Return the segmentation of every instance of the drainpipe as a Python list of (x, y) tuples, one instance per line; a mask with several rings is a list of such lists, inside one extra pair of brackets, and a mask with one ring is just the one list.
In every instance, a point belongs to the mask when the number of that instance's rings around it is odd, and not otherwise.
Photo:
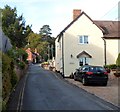
[(102, 38), (104, 42), (104, 64), (106, 65), (107, 64), (106, 53), (106, 41), (102, 36)]
[(63, 33), (61, 34), (62, 40), (62, 65), (63, 73), (62, 74), (64, 79), (64, 42)]

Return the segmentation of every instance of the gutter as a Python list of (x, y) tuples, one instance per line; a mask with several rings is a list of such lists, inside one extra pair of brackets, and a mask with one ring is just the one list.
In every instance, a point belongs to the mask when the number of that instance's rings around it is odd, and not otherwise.
[(102, 38), (104, 42), (104, 65), (107, 65), (107, 61), (106, 54), (106, 41), (103, 36)]

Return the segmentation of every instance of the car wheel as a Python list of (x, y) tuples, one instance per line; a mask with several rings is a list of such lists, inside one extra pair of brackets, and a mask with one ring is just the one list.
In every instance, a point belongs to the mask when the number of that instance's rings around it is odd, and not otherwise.
[(83, 86), (84, 85), (87, 85), (87, 82), (85, 78), (83, 76), (82, 81)]
[(74, 76), (74, 80), (77, 81), (77, 79), (75, 75)]

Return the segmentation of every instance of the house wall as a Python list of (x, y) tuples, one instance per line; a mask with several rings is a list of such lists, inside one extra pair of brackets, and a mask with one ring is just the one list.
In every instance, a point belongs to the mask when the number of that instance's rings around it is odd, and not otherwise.
[[(92, 57), (90, 61), (90, 64), (93, 65), (104, 65), (104, 42), (102, 38), (100, 37), (103, 37), (102, 31), (94, 24), (93, 23), (89, 18), (84, 15), (82, 15), (79, 19), (70, 26), (64, 34), (64, 43), (65, 41), (64, 48), (64, 59), (65, 69), (64, 67), (65, 72), (65, 76), (69, 76), (72, 72), (74, 72), (76, 68), (79, 68), (79, 62), (76, 56), (83, 51), (85, 51), (91, 55)], [(89, 36), (88, 39), (89, 44), (79, 44), (79, 39), (78, 35), (87, 35)], [(72, 53), (73, 57), (71, 59), (71, 55)]]
[(58, 37), (55, 42), (55, 49), (56, 47), (55, 51), (56, 49), (55, 60), (55, 66), (56, 70), (62, 72), (61, 69), (62, 71), (62, 39), (60, 39), (59, 43), (58, 41)]
[(111, 64), (115, 64), (116, 62), (116, 58), (117, 60), (118, 55), (120, 52), (120, 40), (116, 39), (106, 39), (106, 48), (107, 52), (106, 55), (107, 59), (107, 63), (108, 65)]

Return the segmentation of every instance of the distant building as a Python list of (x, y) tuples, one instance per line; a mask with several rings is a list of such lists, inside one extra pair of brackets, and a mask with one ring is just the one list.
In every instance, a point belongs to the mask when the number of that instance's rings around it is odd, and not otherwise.
[(29, 63), (33, 62), (31, 63), (36, 63), (40, 60), (37, 60), (38, 55), (39, 57), (39, 52), (38, 54), (37, 49), (35, 49), (35, 53), (34, 51), (33, 53), (30, 48), (26, 49), (26, 51), (28, 55), (27, 59)]
[(29, 47), (26, 51), (28, 55), (27, 60), (29, 63), (33, 62), (33, 55), (30, 48)]

